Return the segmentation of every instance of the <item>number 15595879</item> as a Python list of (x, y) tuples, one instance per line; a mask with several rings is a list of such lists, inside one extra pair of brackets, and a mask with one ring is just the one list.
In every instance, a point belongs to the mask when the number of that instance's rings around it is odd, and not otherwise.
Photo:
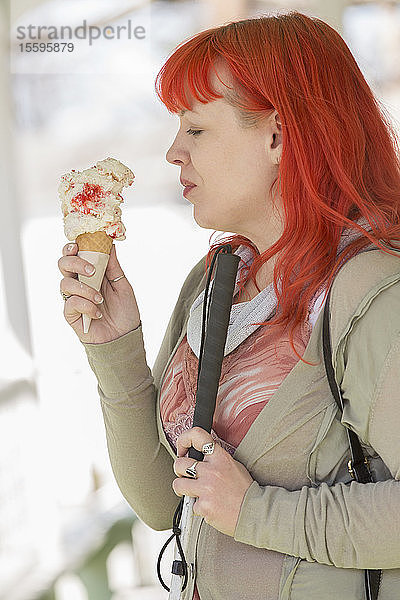
[(24, 43), (20, 43), (19, 46), (21, 52), (74, 52), (74, 42), (26, 42)]

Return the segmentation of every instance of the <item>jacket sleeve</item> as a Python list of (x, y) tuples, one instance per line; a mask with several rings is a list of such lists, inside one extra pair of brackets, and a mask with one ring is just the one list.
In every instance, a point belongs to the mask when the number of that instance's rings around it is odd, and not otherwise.
[(237, 541), (341, 568), (374, 569), (400, 568), (400, 320), (400, 284), (397, 283), (379, 294), (349, 335), (345, 356), (345, 375), (341, 386), (345, 407), (343, 421), (380, 455), (390, 471), (393, 479), (363, 484), (355, 481), (328, 486), (325, 482), (315, 489), (305, 486), (299, 490), (291, 491), (275, 486), (260, 486), (255, 480), (246, 492), (233, 536)]
[(204, 273), (205, 261), (204, 256), (191, 270), (184, 282), (164, 335), (152, 372), (147, 363), (141, 322), (136, 329), (112, 341), (100, 344), (83, 344), (90, 365), (98, 381), (98, 389), (105, 426), (108, 451), (113, 472), (121, 492), (138, 516), (154, 530), (171, 529), (174, 512), (180, 500), (172, 490), (172, 483), (176, 476), (173, 470), (173, 458), (160, 440), (157, 427), (156, 400), (162, 371), (181, 333), (186, 313)]
[(155, 410), (156, 391), (152, 374), (146, 360), (142, 328), (142, 323), (138, 328), (112, 341), (100, 344), (83, 344), (91, 367), (98, 381), (98, 389), (105, 426), (108, 451), (114, 475), (123, 495), (139, 517), (152, 528), (157, 530), (170, 529), (174, 512), (179, 501), (172, 488), (172, 481), (176, 477), (173, 470), (173, 459), (164, 446), (160, 443), (157, 428)]

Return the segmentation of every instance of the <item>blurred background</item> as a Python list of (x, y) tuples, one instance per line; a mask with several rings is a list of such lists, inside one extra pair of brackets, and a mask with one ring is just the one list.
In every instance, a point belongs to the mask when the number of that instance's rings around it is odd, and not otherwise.
[[(192, 205), (183, 198), (178, 169), (164, 159), (178, 129), (178, 117), (169, 115), (154, 93), (154, 79), (173, 47), (196, 32), (231, 20), (295, 9), (326, 21), (345, 38), (369, 84), (399, 131), (400, 125), (400, 6), (398, 2), (348, 2), (344, 0), (300, 0), (284, 1), (252, 0), (12, 0), (0, 0), (1, 69), (0, 102), (0, 166), (3, 191), (0, 198), (3, 234), (0, 239), (0, 545), (0, 600), (92, 600), (165, 599), (168, 595), (157, 581), (156, 564), (159, 550), (171, 532), (155, 532), (139, 521), (123, 498), (113, 478), (108, 458), (96, 382), (80, 342), (64, 320), (57, 262), (66, 241), (57, 190), (61, 175), (72, 169), (81, 170), (108, 156), (116, 157), (131, 168), (136, 176), (134, 185), (124, 192), (123, 220), (127, 229), (126, 241), (116, 244), (119, 259), (134, 289), (141, 313), (148, 364), (152, 367), (181, 286), (190, 268), (208, 251), (211, 230), (200, 229), (192, 218)], [(49, 27), (76, 26), (126, 26), (120, 39), (75, 40), (74, 52), (66, 47), (64, 52), (26, 51), (29, 31), (43, 43), (52, 42)], [(162, 566), (164, 580), (169, 584), (172, 544)]]

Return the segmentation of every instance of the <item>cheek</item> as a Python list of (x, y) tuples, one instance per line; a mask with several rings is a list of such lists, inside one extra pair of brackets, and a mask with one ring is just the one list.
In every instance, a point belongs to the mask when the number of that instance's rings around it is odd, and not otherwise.
[(232, 139), (222, 145), (218, 144), (204, 149), (199, 149), (192, 154), (193, 165), (202, 182), (202, 198), (218, 198), (219, 204), (223, 203), (225, 199), (229, 200), (235, 198), (239, 200), (249, 196), (260, 196), (261, 190), (265, 190), (268, 174), (262, 161), (260, 153), (255, 153), (253, 146), (243, 144), (243, 148), (238, 151), (238, 141), (234, 143)]
[(246, 170), (242, 168), (237, 168), (220, 160), (208, 173), (204, 178), (204, 184), (207, 190), (207, 193), (220, 200), (227, 198), (231, 198), (234, 196), (240, 196), (245, 192), (247, 184)]

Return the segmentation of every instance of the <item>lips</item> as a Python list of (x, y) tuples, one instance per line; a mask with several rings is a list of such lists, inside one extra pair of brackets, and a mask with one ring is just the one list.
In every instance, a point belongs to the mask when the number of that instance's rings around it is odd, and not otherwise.
[(195, 184), (189, 180), (187, 180), (181, 177), (180, 180), (181, 184), (185, 187), (194, 187), (197, 185)]

